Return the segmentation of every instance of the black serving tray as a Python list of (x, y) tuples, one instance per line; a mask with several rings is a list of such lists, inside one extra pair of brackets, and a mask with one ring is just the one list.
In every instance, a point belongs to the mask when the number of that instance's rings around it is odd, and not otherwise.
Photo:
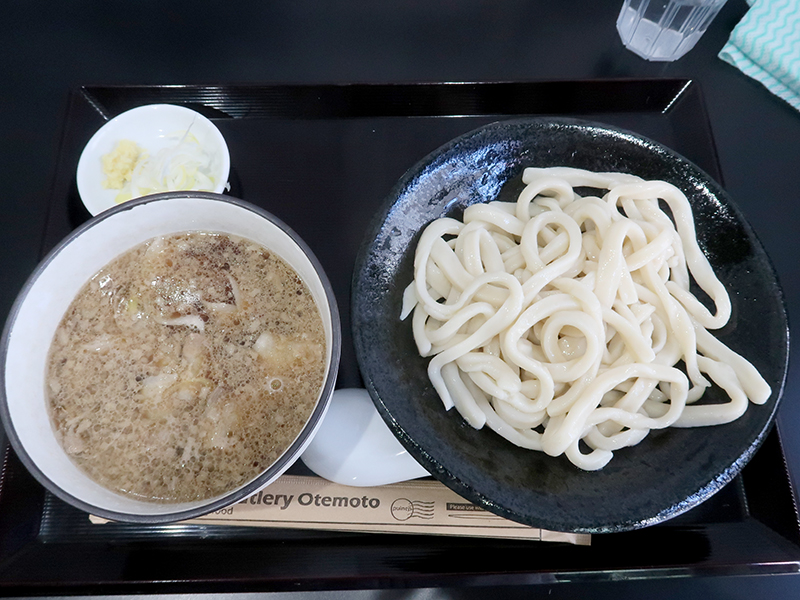
[[(800, 571), (800, 524), (778, 432), (775, 428), (742, 474), (705, 503), (664, 524), (630, 532), (594, 536), (589, 548), (556, 543), (401, 535), (342, 533), (180, 524), (152, 526), (121, 524), (91, 525), (86, 515), (51, 496), (25, 471), (11, 449), (6, 446), (0, 484), (0, 595), (248, 592), (521, 584), (726, 574), (770, 574)], [(334, 286), (343, 320), (343, 350), (337, 387), (362, 386), (350, 333), (350, 284), (355, 256), (371, 218), (406, 169), (450, 139), (493, 120), (528, 115), (564, 115), (598, 121), (637, 132), (678, 151), (723, 184), (699, 84), (689, 79), (362, 85), (86, 86), (69, 91), (41, 255), (89, 217), (79, 199), (74, 174), (82, 147), (106, 119), (138, 105), (161, 102), (187, 105), (213, 119), (229, 143), (232, 165), (230, 194), (268, 209), (300, 234), (316, 254)]]

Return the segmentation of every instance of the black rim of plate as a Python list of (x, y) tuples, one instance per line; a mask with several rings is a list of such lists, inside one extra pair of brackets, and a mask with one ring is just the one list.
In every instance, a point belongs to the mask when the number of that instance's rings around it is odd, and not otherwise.
[[(672, 518), (703, 502), (734, 478), (755, 452), (772, 426), (788, 368), (789, 334), (784, 299), (773, 266), (749, 224), (721, 187), (699, 168), (675, 152), (643, 136), (608, 125), (568, 118), (527, 118), (495, 122), (462, 135), (422, 159), (400, 179), (370, 225), (356, 261), (352, 289), (352, 322), (357, 357), (366, 386), (381, 416), (409, 453), (439, 480), (472, 503), (510, 520), (550, 530), (595, 533), (633, 530)], [(693, 207), (699, 242), (731, 296), (734, 311), (730, 323), (714, 334), (753, 363), (772, 387), (773, 394), (764, 406), (750, 405), (744, 416), (730, 424), (708, 428), (653, 431), (637, 446), (620, 450), (602, 471), (586, 473), (573, 466), (564, 458), (517, 448), (488, 429), (473, 430), (455, 410), (445, 412), (426, 375), (427, 361), (418, 355), (411, 334), (410, 320), (399, 322), (402, 291), (412, 281), (413, 251), (423, 226), (442, 215), (460, 217), (466, 205), (497, 199), (514, 201), (522, 187), (520, 176), (525, 166), (569, 166), (598, 171), (632, 172), (646, 179), (664, 179), (683, 189)], [(714, 387), (705, 394), (713, 401), (720, 391)]]

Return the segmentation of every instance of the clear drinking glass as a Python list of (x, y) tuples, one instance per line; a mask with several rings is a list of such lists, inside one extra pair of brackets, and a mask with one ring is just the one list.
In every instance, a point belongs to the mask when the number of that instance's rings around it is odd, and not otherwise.
[(649, 61), (672, 61), (678, 59), (692, 49), (727, 0), (625, 0), (617, 21), (617, 29), (624, 45), (630, 50)]

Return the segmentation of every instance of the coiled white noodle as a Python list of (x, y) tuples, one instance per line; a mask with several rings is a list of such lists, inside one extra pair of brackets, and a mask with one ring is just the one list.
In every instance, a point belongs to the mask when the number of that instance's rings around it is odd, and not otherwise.
[[(448, 410), (454, 406), (473, 428), (488, 427), (514, 444), (554, 456), (565, 454), (574, 465), (587, 470), (602, 469), (619, 449), (639, 443), (653, 429), (718, 425), (740, 418), (750, 402), (762, 405), (771, 395), (770, 387), (751, 364), (707, 332), (727, 324), (731, 314), (730, 298), (697, 243), (691, 208), (682, 191), (663, 181), (646, 181), (629, 174), (599, 173), (560, 167), (524, 169), (524, 188), (516, 203), (491, 202), (466, 208), (462, 222), (448, 217), (436, 220), (425, 229), (415, 252), (414, 280), (405, 291), (401, 319), (413, 313), (412, 330), (420, 355), (430, 357), (428, 377)], [(722, 404), (695, 404), (713, 381), (731, 400)], [(689, 290), (691, 278), (708, 295), (715, 309), (711, 312)], [(576, 187), (605, 190), (603, 197), (577, 195)], [(671, 216), (660, 208), (659, 199), (668, 205)]]

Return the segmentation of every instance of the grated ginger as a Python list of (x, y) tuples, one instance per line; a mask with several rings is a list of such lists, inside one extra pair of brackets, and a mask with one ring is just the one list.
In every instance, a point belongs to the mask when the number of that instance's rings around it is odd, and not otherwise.
[(113, 151), (102, 156), (103, 173), (106, 175), (106, 179), (102, 182), (103, 187), (107, 189), (122, 189), (126, 183), (131, 181), (134, 169), (142, 156), (146, 155), (146, 151), (137, 144), (130, 140), (124, 139), (119, 141)]

